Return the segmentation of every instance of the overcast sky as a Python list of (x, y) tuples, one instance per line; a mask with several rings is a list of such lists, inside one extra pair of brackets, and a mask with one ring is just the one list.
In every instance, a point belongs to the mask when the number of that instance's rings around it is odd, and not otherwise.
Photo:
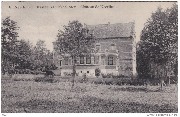
[[(45, 40), (47, 48), (50, 50), (53, 50), (52, 42), (56, 40), (56, 37), (59, 29), (62, 29), (62, 25), (67, 25), (69, 21), (75, 20), (79, 20), (81, 23), (85, 23), (89, 25), (104, 24), (110, 22), (111, 24), (116, 23), (120, 23), (136, 21), (135, 22), (136, 40), (138, 41), (140, 37), (140, 33), (143, 28), (144, 24), (151, 15), (151, 13), (156, 11), (158, 6), (162, 7), (164, 9), (172, 7), (173, 2), (2, 2), (2, 19), (8, 16), (10, 16), (12, 20), (16, 21), (21, 30), (18, 31), (19, 35), (19, 39), (30, 40), (34, 45), (38, 39)], [(83, 8), (83, 5), (88, 6), (98, 6), (98, 8)], [(113, 8), (104, 8), (104, 6), (109, 6), (110, 4)], [(75, 6), (75, 8), (69, 8), (69, 6)], [(38, 8), (38, 6), (41, 7), (42, 8)]]

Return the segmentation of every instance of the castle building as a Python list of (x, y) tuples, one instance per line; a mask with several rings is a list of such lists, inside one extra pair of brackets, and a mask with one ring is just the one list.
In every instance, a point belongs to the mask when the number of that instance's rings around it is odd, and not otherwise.
[[(82, 76), (85, 74), (90, 77), (95, 77), (95, 69), (99, 68), (102, 74), (124, 75), (125, 76), (131, 77), (131, 76), (136, 74), (136, 53), (135, 32), (135, 24), (134, 22), (131, 22), (127, 23), (106, 24), (92, 25), (86, 25), (88, 29), (90, 34), (94, 36), (96, 41), (95, 46), (95, 52), (90, 56), (82, 56), (77, 58), (77, 61), (76, 72), (78, 76)], [(61, 58), (55, 51), (54, 56), (54, 62), (57, 66), (59, 68), (55, 71), (58, 71), (59, 75), (64, 76), (69, 76), (72, 72), (72, 59), (67, 57), (68, 58)]]

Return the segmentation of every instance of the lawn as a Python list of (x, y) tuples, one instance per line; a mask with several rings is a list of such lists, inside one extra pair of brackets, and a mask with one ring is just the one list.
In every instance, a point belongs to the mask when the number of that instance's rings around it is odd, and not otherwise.
[(147, 91), (143, 86), (131, 86), (123, 85), (125, 86), (111, 85), (98, 84), (88, 83), (82, 83), (76, 82), (75, 87), (71, 90), (71, 82), (68, 80), (64, 80), (63, 78), (59, 78), (58, 82), (51, 83), (47, 82), (35, 82), (34, 79), (39, 76), (17, 76), (10, 78), (2, 76), (1, 83), (1, 112), (4, 113), (65, 113), (124, 113), (169, 113), (173, 112), (174, 113), (178, 112), (178, 101), (177, 86), (173, 85), (165, 87), (163, 91), (159, 91), (157, 86), (149, 86)]

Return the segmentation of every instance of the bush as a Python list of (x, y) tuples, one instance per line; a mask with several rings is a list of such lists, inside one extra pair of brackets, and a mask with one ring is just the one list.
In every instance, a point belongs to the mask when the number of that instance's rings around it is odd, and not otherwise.
[(103, 79), (101, 78), (97, 78), (92, 81), (91, 82), (95, 84), (104, 84), (105, 83)]
[(95, 76), (98, 77), (99, 77), (101, 72), (99, 68), (96, 68), (95, 71)]
[(135, 85), (133, 86), (141, 85), (139, 86), (144, 85), (144, 80), (140, 79), (132, 79), (130, 85)]
[(101, 74), (103, 78), (130, 78), (127, 76), (125, 76), (121, 74), (119, 75), (113, 75), (112, 73), (104, 74), (103, 73)]
[(70, 72), (64, 72), (64, 76), (72, 76), (72, 73)]
[(144, 81), (138, 79), (124, 78), (95, 78), (92, 82), (96, 84), (100, 84), (113, 85), (134, 85), (135, 86), (140, 85), (144, 85)]
[(113, 74), (108, 73), (110, 74), (103, 74), (102, 72), (102, 78), (112, 78), (113, 76)]

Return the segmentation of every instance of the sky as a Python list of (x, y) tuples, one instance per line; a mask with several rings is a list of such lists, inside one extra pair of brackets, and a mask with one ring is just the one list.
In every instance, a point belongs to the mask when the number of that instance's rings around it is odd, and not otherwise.
[[(34, 46), (38, 40), (44, 40), (47, 48), (52, 51), (53, 50), (53, 46), (52, 42), (56, 40), (56, 37), (58, 33), (58, 30), (62, 30), (64, 25), (67, 25), (69, 21), (78, 20), (83, 24), (92, 25), (102, 24), (106, 24), (110, 21), (110, 24), (119, 23), (126, 23), (134, 21), (135, 23), (136, 41), (139, 41), (140, 37), (141, 30), (142, 30), (148, 18), (150, 18), (152, 13), (156, 11), (158, 7), (165, 9), (172, 7), (173, 2), (41, 2), (2, 2), (1, 13), (1, 18), (3, 19), (9, 16), (13, 20), (17, 22), (17, 24), (20, 28), (19, 32), (18, 30), (19, 39), (29, 40)], [(86, 8), (83, 6), (89, 6), (95, 6), (99, 8)], [(105, 8), (106, 5), (109, 8)], [(74, 8), (69, 8), (72, 6)]]

